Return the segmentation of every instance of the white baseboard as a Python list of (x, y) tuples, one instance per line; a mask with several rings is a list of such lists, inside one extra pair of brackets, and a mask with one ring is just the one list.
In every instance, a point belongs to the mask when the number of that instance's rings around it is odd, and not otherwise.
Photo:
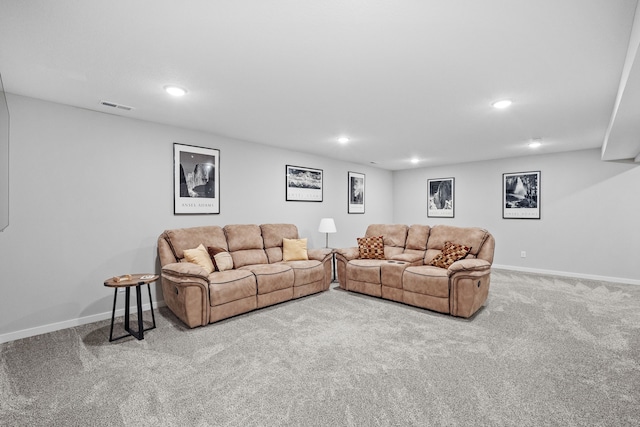
[[(21, 330), (0, 335), (0, 344), (11, 341), (38, 335), (72, 327), (95, 322), (107, 319), (111, 319), (112, 311), (106, 312), (79, 318), (72, 319), (60, 322), (40, 326)], [(153, 305), (154, 309), (166, 306), (163, 300), (159, 302), (154, 302)], [(123, 316), (125, 311), (123, 308), (117, 309), (115, 313), (116, 317)], [(149, 302), (142, 305), (143, 311), (148, 311), (150, 308)], [(136, 306), (132, 306), (131, 311), (132, 314), (137, 312)]]
[(602, 276), (577, 273), (560, 271), (539, 269), (532, 268), (493, 264), (491, 268), (499, 269), (522, 272), (540, 274), (560, 276), (574, 278), (584, 279), (608, 282), (625, 284), (640, 285), (640, 280), (626, 278)]

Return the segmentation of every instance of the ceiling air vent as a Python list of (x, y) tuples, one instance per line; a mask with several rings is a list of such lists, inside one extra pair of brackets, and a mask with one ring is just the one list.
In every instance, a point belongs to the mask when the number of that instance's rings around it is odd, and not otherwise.
[(132, 107), (108, 101), (100, 101), (100, 104), (107, 107), (123, 110), (128, 111), (130, 111), (134, 109), (134, 107)]

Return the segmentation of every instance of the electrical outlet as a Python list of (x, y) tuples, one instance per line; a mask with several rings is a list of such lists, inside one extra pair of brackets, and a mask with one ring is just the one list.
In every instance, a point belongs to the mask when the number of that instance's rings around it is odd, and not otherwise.
[(521, 251), (521, 258), (526, 258), (526, 251)]

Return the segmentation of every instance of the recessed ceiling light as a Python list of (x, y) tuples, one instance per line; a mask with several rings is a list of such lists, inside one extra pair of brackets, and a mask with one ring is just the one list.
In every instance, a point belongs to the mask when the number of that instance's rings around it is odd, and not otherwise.
[(500, 100), (493, 103), (492, 106), (495, 108), (499, 109), (503, 109), (509, 107), (512, 103), (512, 101), (508, 99), (503, 99), (505, 100)]
[(528, 147), (533, 149), (538, 148), (542, 145), (542, 139), (540, 138), (534, 138), (529, 142)]
[(349, 142), (350, 139), (348, 137), (342, 136), (337, 139), (339, 143), (345, 144), (345, 143)]
[(169, 85), (168, 85), (164, 87), (164, 88), (166, 92), (174, 96), (184, 96), (187, 92), (187, 90), (183, 88), (177, 86)]
[(412, 159), (410, 160), (412, 164), (416, 164), (420, 161), (419, 158), (415, 157), (412, 157), (414, 158), (410, 158)]

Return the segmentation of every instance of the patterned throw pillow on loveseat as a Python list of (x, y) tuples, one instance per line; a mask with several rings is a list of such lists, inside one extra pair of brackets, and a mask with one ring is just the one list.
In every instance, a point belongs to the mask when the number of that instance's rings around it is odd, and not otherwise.
[(446, 241), (442, 250), (440, 254), (436, 255), (428, 265), (436, 266), (442, 268), (448, 269), (455, 261), (462, 259), (471, 251), (471, 247), (453, 243), (449, 241)]
[(359, 253), (359, 259), (385, 259), (384, 252), (384, 245), (382, 236), (373, 236), (369, 237), (357, 238)]

